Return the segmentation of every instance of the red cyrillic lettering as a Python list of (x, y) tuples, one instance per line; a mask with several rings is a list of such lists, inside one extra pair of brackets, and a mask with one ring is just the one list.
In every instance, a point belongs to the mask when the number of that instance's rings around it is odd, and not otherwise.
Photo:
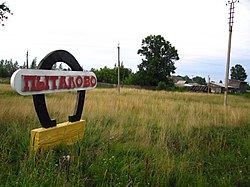
[(48, 90), (49, 88), (49, 81), (50, 77), (49, 76), (45, 76), (45, 83), (44, 90)]
[(84, 76), (84, 87), (89, 87), (90, 85), (90, 77), (88, 76)]
[(81, 76), (77, 76), (76, 80), (75, 80), (77, 87), (81, 87), (83, 83), (83, 80)]
[(45, 84), (45, 83), (40, 80), (42, 78), (39, 76), (37, 76), (36, 79), (37, 80), (36, 85), (36, 89), (35, 90), (39, 91), (44, 90)]
[[(23, 78), (25, 82), (24, 88), (23, 89), (24, 91), (28, 91), (35, 90), (35, 84), (36, 76), (23, 76)], [(29, 86), (29, 81), (31, 81), (31, 89)]]
[(58, 76), (50, 76), (50, 80), (52, 80), (52, 88), (53, 90), (57, 89), (56, 81), (58, 78)]
[(60, 78), (60, 82), (59, 89), (68, 89), (68, 86), (66, 82), (66, 76), (61, 76)]
[(69, 83), (68, 88), (71, 89), (76, 87), (74, 80), (74, 78), (75, 77), (71, 76), (69, 78)]
[(91, 88), (92, 87), (96, 86), (97, 82), (96, 78), (93, 76), (91, 76), (91, 82), (90, 80), (91, 84)]

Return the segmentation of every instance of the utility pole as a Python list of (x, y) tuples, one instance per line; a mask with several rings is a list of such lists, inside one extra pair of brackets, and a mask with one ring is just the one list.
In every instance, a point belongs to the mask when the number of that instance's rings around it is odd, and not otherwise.
[(27, 49), (26, 58), (26, 69), (29, 69), (28, 62), (28, 51)]
[(118, 42), (118, 94), (120, 94), (120, 47)]
[(228, 91), (229, 75), (230, 62), (231, 46), (232, 35), (234, 19), (235, 7), (235, 3), (239, 2), (239, 0), (232, 0), (228, 1), (228, 4), (225, 4), (230, 6), (229, 11), (230, 9), (229, 18), (229, 36), (228, 45), (227, 60), (226, 69), (225, 84), (225, 88), (224, 100), (224, 104), (225, 108), (227, 105)]
[(210, 76), (208, 74), (208, 93), (210, 93), (210, 89), (209, 91), (210, 87)]

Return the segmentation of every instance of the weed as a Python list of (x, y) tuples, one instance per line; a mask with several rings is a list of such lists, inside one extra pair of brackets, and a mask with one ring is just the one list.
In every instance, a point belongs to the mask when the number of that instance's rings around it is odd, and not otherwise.
[[(82, 140), (71, 146), (61, 145), (53, 149), (34, 155), (29, 152), (29, 145), (30, 131), (40, 126), (39, 122), (35, 113), (31, 97), (25, 97), (19, 96), (11, 91), (9, 85), (0, 85), (0, 184), (4, 186), (246, 186), (250, 184), (249, 172), (250, 130), (249, 125), (250, 117), (249, 113), (250, 105), (248, 96), (240, 95), (229, 95), (229, 106), (226, 110), (223, 106), (223, 96), (219, 95), (179, 92), (154, 91), (130, 89), (122, 89), (119, 96), (116, 89), (97, 89), (87, 93), (86, 98), (83, 117), (87, 122), (85, 136)], [(59, 93), (46, 96), (47, 104), (50, 115), (59, 122), (66, 121), (68, 116), (72, 114), (75, 103), (75, 93)]]

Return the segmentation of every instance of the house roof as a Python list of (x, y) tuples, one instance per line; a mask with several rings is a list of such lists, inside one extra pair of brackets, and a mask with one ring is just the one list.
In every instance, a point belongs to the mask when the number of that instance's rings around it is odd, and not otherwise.
[(240, 88), (240, 85), (243, 84), (247, 84), (247, 82), (242, 81), (238, 80), (234, 80), (230, 79), (229, 81), (229, 85), (235, 88)]
[(210, 82), (209, 85), (211, 87), (217, 87), (224, 88), (226, 86), (222, 83)]
[[(231, 80), (230, 78), (228, 86), (230, 88), (240, 88), (241, 83), (242, 84), (246, 84), (246, 82), (237, 80)], [(209, 84), (210, 87), (216, 87), (225, 88), (225, 84), (221, 83), (211, 82)]]
[(180, 80), (175, 84), (183, 84), (183, 85), (187, 83), (188, 82), (184, 80)]

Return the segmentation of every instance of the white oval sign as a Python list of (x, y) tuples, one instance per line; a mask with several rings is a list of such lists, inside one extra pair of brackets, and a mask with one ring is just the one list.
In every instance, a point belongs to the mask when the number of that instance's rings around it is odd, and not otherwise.
[(52, 70), (24, 69), (20, 69), (13, 73), (11, 80), (11, 87), (17, 92), (22, 95), (29, 95), (42, 94), (60, 92), (80, 90), (87, 90), (94, 89), (97, 84), (97, 78), (93, 72), (73, 71), (64, 71)]

